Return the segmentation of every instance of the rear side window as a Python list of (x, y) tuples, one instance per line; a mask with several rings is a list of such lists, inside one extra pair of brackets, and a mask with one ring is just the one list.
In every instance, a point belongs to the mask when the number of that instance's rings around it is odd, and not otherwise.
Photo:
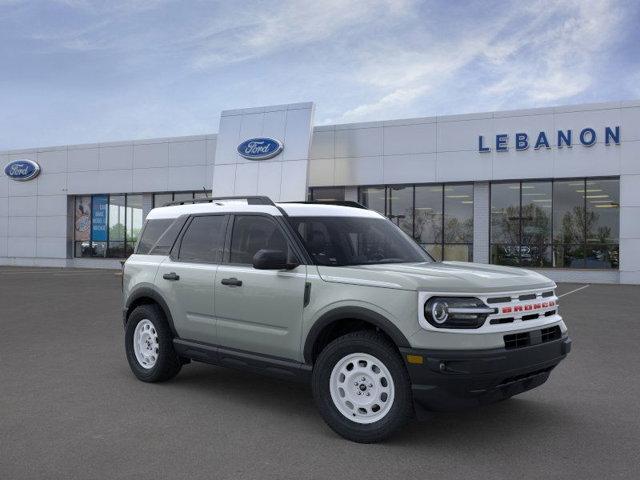
[(145, 225), (142, 235), (137, 246), (136, 253), (141, 254), (148, 254), (152, 248), (167, 229), (176, 219), (158, 219), (148, 220)]
[(227, 217), (223, 215), (214, 215), (210, 216), (200, 216), (194, 217), (188, 226), (182, 238), (178, 255), (179, 261), (203, 263), (219, 263), (221, 258), (224, 245), (225, 230)]
[(156, 244), (152, 248), (150, 252), (151, 255), (169, 255), (170, 251), (174, 244), (187, 219), (186, 215), (185, 217), (176, 219), (173, 222), (160, 237)]

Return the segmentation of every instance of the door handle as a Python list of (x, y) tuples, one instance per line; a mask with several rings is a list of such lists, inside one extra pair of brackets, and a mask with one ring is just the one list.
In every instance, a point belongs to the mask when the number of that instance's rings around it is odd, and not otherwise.
[(169, 272), (171, 273), (167, 273), (163, 274), (163, 278), (167, 280), (176, 281), (180, 279), (179, 275), (178, 275), (174, 272)]
[(242, 286), (242, 281), (234, 277), (230, 278), (225, 278), (221, 280), (222, 285), (233, 286)]

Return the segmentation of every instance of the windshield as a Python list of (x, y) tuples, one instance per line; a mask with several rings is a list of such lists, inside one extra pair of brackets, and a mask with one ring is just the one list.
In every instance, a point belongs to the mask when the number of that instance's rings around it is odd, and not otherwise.
[(299, 233), (308, 252), (318, 265), (337, 266), (378, 264), (387, 263), (404, 263), (429, 262), (433, 260), (422, 248), (388, 220), (383, 218), (355, 217), (317, 217), (289, 217), (294, 229)]

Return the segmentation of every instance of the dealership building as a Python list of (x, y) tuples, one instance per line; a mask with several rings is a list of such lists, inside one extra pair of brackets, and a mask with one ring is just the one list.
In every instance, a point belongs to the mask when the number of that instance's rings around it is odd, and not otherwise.
[(354, 200), (382, 213), (422, 245), (436, 260), (473, 262), (520, 266), (535, 269), (558, 281), (640, 284), (640, 100), (609, 103), (315, 126), (313, 102), (222, 111), (217, 134), (37, 148), (0, 152), (0, 265), (119, 268), (119, 261), (132, 253), (149, 209), (169, 202), (211, 196), (267, 195), (275, 201), (318, 200)]

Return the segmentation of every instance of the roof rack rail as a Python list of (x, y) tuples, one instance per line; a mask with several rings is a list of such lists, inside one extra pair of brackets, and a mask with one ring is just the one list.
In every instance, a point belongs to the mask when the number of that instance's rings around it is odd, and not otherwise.
[(190, 204), (209, 203), (213, 203), (218, 201), (233, 200), (246, 200), (248, 205), (265, 205), (276, 206), (274, 202), (267, 196), (227, 196), (225, 197), (214, 197), (198, 198), (183, 200), (172, 201), (165, 204), (162, 206), (170, 206)]
[(283, 203), (288, 203), (311, 204), (318, 204), (331, 205), (351, 207), (355, 208), (364, 209), (368, 209), (367, 207), (358, 202), (354, 201), (325, 200), (316, 200), (314, 201), (309, 201), (287, 202), (280, 202)]

